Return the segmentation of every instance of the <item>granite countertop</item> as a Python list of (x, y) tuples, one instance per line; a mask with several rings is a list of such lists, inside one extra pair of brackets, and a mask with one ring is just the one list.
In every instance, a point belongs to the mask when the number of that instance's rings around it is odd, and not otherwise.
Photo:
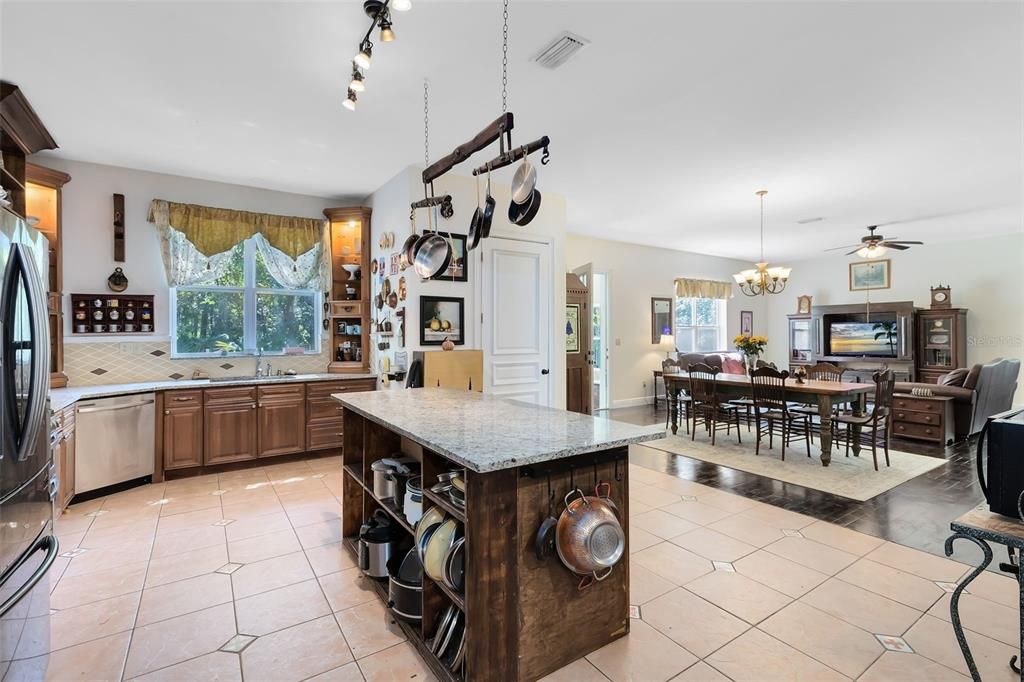
[(336, 381), (359, 379), (376, 379), (376, 375), (371, 373), (346, 374), (332, 373), (309, 373), (270, 378), (241, 377), (214, 381), (209, 379), (189, 380), (167, 380), (135, 383), (85, 386), (51, 389), (51, 410), (60, 410), (80, 400), (150, 392), (155, 391), (193, 388), (222, 387), (245, 385), (287, 383), (294, 382)]
[(478, 473), (483, 473), (574, 456), (665, 437), (662, 425), (639, 426), (492, 396), (470, 391), (431, 388), (344, 394), (332, 394), (334, 398), (353, 411)]

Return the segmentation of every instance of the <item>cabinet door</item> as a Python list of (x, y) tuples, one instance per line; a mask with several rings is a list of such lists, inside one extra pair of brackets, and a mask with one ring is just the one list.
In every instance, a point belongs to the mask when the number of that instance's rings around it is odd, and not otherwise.
[(164, 470), (201, 466), (203, 450), (203, 407), (196, 403), (187, 407), (178, 407), (165, 410), (163, 417), (163, 448)]
[(61, 454), (64, 467), (64, 474), (60, 486), (60, 498), (65, 508), (70, 504), (75, 492), (75, 468), (76, 464), (75, 455), (75, 432), (72, 430), (66, 432), (65, 439), (62, 445), (62, 449)]
[(303, 452), (305, 448), (306, 425), (305, 420), (305, 398), (300, 396), (292, 398), (278, 398), (271, 400), (261, 400), (258, 411), (258, 434), (259, 456), (262, 457)]
[(255, 459), (257, 452), (256, 423), (256, 403), (241, 403), (224, 405), (208, 405), (204, 411), (204, 464), (209, 465)]

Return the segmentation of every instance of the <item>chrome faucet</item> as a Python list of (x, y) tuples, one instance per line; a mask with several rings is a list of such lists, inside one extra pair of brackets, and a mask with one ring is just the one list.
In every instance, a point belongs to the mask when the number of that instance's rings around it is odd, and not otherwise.
[(255, 372), (254, 374), (255, 378), (260, 378), (262, 375), (262, 371), (261, 367), (262, 363), (262, 349), (257, 347), (255, 356), (256, 360)]

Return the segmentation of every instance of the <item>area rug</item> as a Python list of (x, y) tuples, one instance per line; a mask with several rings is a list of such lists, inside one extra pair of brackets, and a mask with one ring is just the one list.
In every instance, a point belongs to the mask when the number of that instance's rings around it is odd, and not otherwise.
[(884, 453), (879, 451), (879, 471), (874, 471), (870, 449), (862, 450), (860, 457), (845, 457), (842, 450), (834, 450), (830, 466), (822, 467), (820, 460), (820, 450), (817, 439), (811, 449), (812, 456), (808, 459), (803, 442), (787, 447), (785, 462), (780, 460), (780, 449), (777, 438), (774, 448), (769, 449), (763, 441), (760, 456), (754, 456), (754, 440), (743, 431), (743, 445), (736, 444), (735, 434), (730, 438), (722, 432), (716, 435), (716, 444), (712, 446), (706, 434), (699, 433), (693, 442), (689, 437), (667, 435), (664, 439), (643, 443), (643, 446), (700, 460), (860, 501), (866, 501), (907, 481), (946, 464), (946, 459), (917, 455), (890, 449), (891, 467), (884, 466)]

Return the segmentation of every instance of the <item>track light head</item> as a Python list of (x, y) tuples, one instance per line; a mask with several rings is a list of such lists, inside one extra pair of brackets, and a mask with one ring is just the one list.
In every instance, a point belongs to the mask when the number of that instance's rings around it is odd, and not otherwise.
[(364, 77), (354, 65), (352, 75), (352, 79), (348, 87), (350, 91), (360, 93), (365, 91)]
[(349, 88), (347, 99), (343, 102), (343, 106), (347, 109), (351, 111), (355, 111), (357, 102), (357, 97), (356, 92)]
[(392, 25), (388, 17), (383, 17), (380, 22), (380, 40), (383, 42), (391, 42), (395, 40), (395, 34), (393, 30)]
[(388, 6), (396, 11), (408, 11), (412, 8), (412, 4), (411, 0), (393, 0)]
[(353, 59), (353, 60), (356, 65), (364, 70), (368, 70), (371, 66), (372, 52), (372, 44), (367, 41), (360, 45), (360, 50)]

